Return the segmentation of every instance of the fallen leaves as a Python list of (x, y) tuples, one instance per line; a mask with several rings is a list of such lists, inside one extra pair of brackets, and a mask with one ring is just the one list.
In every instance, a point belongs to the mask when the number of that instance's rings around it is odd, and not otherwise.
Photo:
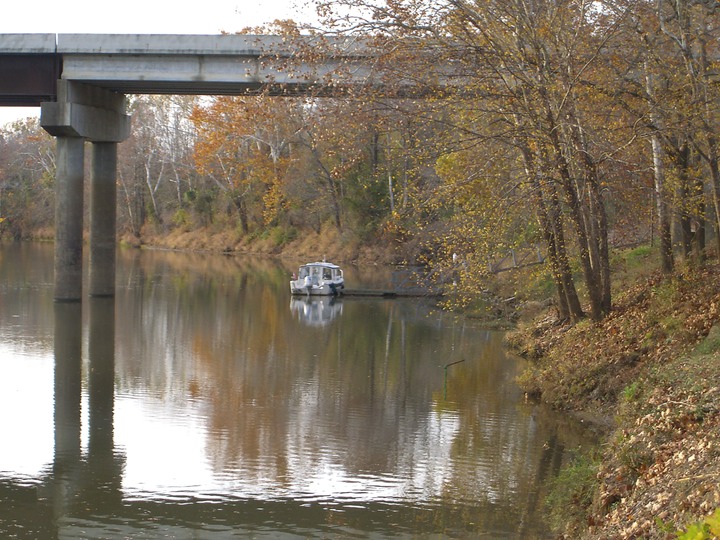
[[(618, 428), (609, 440), (597, 478), (599, 486), (588, 522), (592, 524), (584, 537), (598, 540), (643, 538), (652, 539), (675, 538), (678, 530), (705, 517), (720, 505), (720, 341), (710, 331), (720, 318), (720, 283), (718, 266), (709, 266), (676, 279), (665, 279), (657, 273), (618, 295), (617, 305), (606, 319), (598, 323), (584, 321), (572, 327), (559, 327), (546, 320), (534, 328), (535, 350), (543, 352), (530, 380), (544, 400), (560, 408), (599, 411), (618, 419)], [(720, 337), (720, 324), (712, 330)]]
[[(595, 509), (594, 521), (599, 524), (589, 534), (588, 538), (671, 538), (670, 533), (706, 515), (720, 505), (720, 427), (720, 412), (716, 401), (717, 387), (711, 385), (720, 373), (720, 355), (697, 356), (671, 363), (660, 370), (646, 384), (673, 382), (673, 384), (659, 384), (641, 405), (635, 404), (644, 412), (630, 425), (625, 425), (607, 451), (599, 474), (600, 486), (599, 501), (615, 501), (605, 507), (599, 506)], [(642, 452), (650, 463), (645, 467), (638, 467), (627, 457)], [(715, 371), (715, 377), (709, 379), (704, 376), (707, 371)], [(619, 477), (617, 470), (625, 473)]]

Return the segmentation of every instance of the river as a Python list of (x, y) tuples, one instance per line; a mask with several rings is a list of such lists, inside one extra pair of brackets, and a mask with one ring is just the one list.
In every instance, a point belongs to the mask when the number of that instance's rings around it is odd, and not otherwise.
[[(502, 334), (440, 311), (424, 299), (341, 298), (310, 301), (290, 298), (288, 280), (293, 269), (271, 259), (127, 249), (118, 251), (117, 292), (115, 299), (87, 298), (81, 303), (53, 303), (52, 245), (24, 243), (0, 245), (0, 507), (0, 538), (214, 539), (243, 538), (548, 538), (541, 498), (561, 466), (589, 437), (580, 424), (524, 400), (514, 381), (522, 362), (503, 349)], [(345, 281), (353, 287), (381, 286), (389, 272), (347, 268)]]

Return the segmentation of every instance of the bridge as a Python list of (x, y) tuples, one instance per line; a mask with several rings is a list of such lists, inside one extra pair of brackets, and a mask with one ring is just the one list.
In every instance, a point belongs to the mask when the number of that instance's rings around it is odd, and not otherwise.
[[(302, 95), (312, 92), (325, 93), (368, 84), (370, 74), (369, 49), (355, 38), (297, 37), (237, 35), (126, 35), (81, 34), (2, 34), (0, 38), (0, 106), (40, 106), (40, 125), (57, 140), (56, 172), (55, 301), (79, 301), (82, 295), (82, 264), (83, 198), (85, 142), (91, 142), (92, 152), (89, 239), (89, 295), (94, 296), (113, 296), (115, 291), (116, 207), (117, 144), (130, 136), (130, 118), (127, 112), (126, 94), (246, 95), (263, 91), (276, 95)], [(300, 51), (310, 49), (323, 52), (311, 63), (303, 61)]]

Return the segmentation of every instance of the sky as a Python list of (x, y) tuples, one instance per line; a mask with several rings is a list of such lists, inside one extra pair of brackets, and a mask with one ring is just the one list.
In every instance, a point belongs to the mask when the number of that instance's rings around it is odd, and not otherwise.
[[(299, 23), (312, 22), (314, 18), (314, 8), (305, 0), (118, 0), (111, 2), (92, 0), (5, 0), (0, 21), (0, 34), (21, 33), (186, 34), (217, 34), (223, 32), (233, 33), (247, 27), (257, 26), (279, 19), (292, 19)], [(39, 116), (39, 108), (0, 107), (0, 126), (17, 119), (29, 116)]]

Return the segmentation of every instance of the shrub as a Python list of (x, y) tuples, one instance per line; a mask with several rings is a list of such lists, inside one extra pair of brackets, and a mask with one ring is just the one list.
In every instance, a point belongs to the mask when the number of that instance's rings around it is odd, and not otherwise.
[(593, 501), (593, 496), (597, 487), (597, 476), (600, 462), (594, 451), (587, 454), (578, 455), (571, 464), (563, 468), (553, 482), (545, 501), (548, 510), (550, 525), (555, 531), (567, 533), (583, 529), (587, 522), (587, 517)]
[(274, 246), (279, 247), (291, 241), (297, 237), (297, 230), (292, 227), (281, 227), (273, 227), (269, 232), (269, 237)]
[(712, 515), (699, 522), (691, 524), (685, 531), (679, 531), (676, 536), (681, 540), (709, 540), (720, 537), (720, 507)]

